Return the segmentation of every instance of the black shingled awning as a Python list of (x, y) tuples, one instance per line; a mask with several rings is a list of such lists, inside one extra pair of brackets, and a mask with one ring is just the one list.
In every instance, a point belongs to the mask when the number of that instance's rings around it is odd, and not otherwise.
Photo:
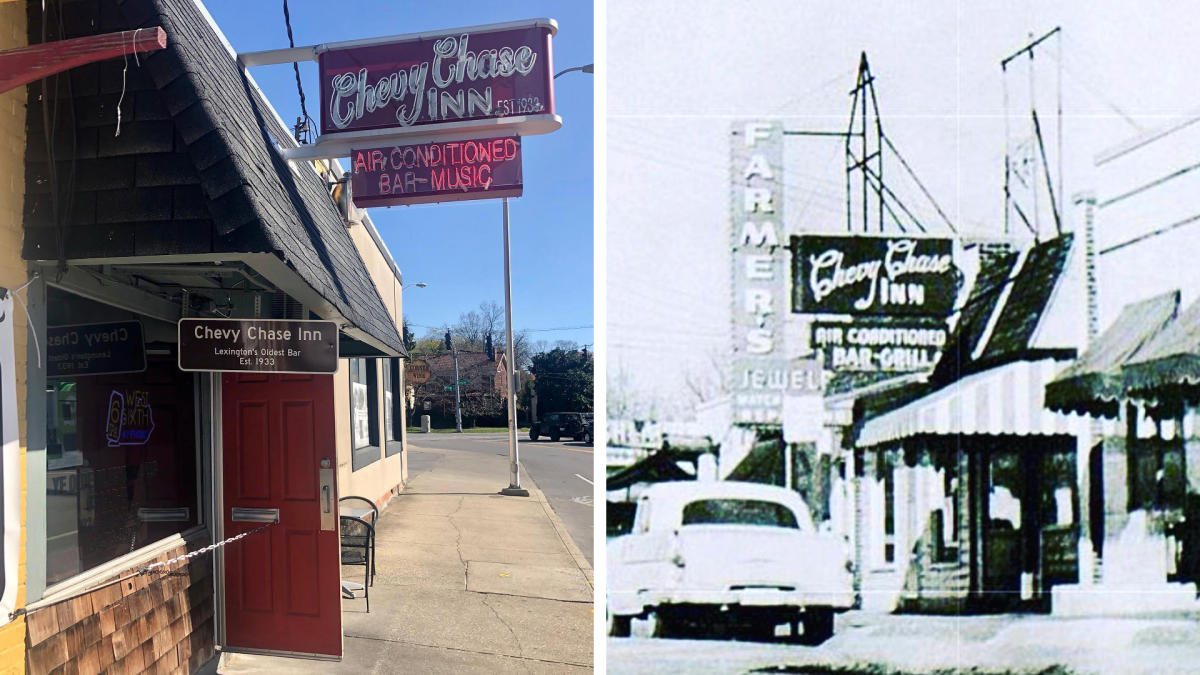
[[(51, 84), (48, 100), (58, 114), (51, 114), (59, 192), (57, 201), (51, 195), (39, 83), (31, 86), (26, 172), (25, 237), (22, 256), (27, 260), (76, 265), (146, 262), (189, 264), (235, 261), (246, 265), (321, 318), (339, 321), (346, 335), (374, 354), (406, 356), (400, 334), (354, 243), (325, 180), (307, 162), (289, 166), (277, 149), (293, 143), (291, 134), (244, 71), (202, 9), (193, 0), (130, 0), (73, 4), (61, 32), (56, 22), (46, 26), (48, 40), (161, 25), (168, 34), (168, 49), (124, 62), (119, 59), (79, 67)], [(40, 12), (30, 10), (30, 42), (41, 41)], [(116, 135), (116, 104), (122, 100), (120, 134)]]
[(1124, 395), (1122, 368), (1129, 360), (1139, 358), (1140, 353), (1177, 317), (1180, 299), (1180, 291), (1172, 291), (1124, 307), (1118, 317), (1084, 354), (1046, 386), (1046, 407), (1053, 410), (1109, 417), (1115, 417), (1119, 414), (1120, 402)]

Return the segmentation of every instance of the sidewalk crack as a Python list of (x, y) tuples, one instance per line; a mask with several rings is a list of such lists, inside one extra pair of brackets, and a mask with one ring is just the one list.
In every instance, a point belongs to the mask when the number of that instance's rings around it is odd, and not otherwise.
[(468, 567), (466, 562), (463, 557), (461, 549), (462, 537), (462, 531), (454, 520), (454, 516), (460, 511), (464, 503), (465, 496), (460, 496), (456, 509), (447, 516), (450, 523), (456, 532), (456, 539), (455, 544), (456, 550), (460, 563), (463, 568), (463, 590), (468, 591)]
[[(480, 594), (482, 603), (488, 608), (505, 627), (513, 638), (519, 655), (521, 659), (525, 659), (524, 650), (518, 637), (512, 627), (488, 601), (488, 594)], [(521, 662), (527, 673), (530, 672), (528, 664), (524, 662)]]

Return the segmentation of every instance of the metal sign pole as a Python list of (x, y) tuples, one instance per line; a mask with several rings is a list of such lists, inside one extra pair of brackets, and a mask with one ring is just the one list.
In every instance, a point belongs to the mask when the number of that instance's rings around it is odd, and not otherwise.
[(517, 437), (517, 429), (515, 373), (515, 354), (512, 321), (512, 307), (510, 249), (509, 200), (506, 196), (503, 200), (503, 236), (505, 303), (505, 325), (507, 346), (506, 363), (507, 399), (509, 423), (509, 449), (510, 475), (508, 487), (501, 490), (501, 494), (512, 496), (528, 496), (530, 492), (520, 487), (519, 462), (519, 453)]

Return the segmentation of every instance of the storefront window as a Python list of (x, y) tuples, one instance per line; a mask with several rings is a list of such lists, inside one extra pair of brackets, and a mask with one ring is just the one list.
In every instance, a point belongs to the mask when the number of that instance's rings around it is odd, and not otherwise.
[(401, 452), (405, 427), (403, 413), (404, 397), (401, 385), (400, 369), (401, 363), (400, 359), (387, 359), (384, 369), (385, 448), (385, 455), (390, 456)]
[(934, 512), (932, 520), (932, 529), (934, 537), (935, 561), (945, 563), (957, 562), (958, 558), (959, 516), (958, 502), (959, 486), (957, 456), (951, 455), (942, 468), (942, 507)]
[[(178, 369), (167, 345), (162, 346), (166, 354), (147, 357), (144, 371), (48, 378), (46, 387), (47, 407), (47, 469), (46, 506), (47, 584), (54, 584), (158, 540), (198, 524), (196, 410), (194, 375)], [(172, 326), (96, 304), (63, 292), (51, 291), (48, 308), (50, 326), (141, 318), (148, 334), (170, 335)]]
[(350, 359), (350, 413), (353, 455), (352, 460), (352, 470), (358, 470), (381, 458), (379, 438), (377, 380), (376, 359)]
[(895, 468), (886, 450), (879, 450), (877, 457), (877, 465), (879, 473), (879, 477), (883, 484), (884, 511), (883, 515), (884, 543), (884, 562), (889, 564), (895, 562)]

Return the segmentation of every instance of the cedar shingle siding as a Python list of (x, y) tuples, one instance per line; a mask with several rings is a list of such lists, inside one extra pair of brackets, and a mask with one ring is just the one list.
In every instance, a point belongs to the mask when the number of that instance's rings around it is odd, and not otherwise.
[[(110, 585), (83, 596), (29, 612), (27, 641), (29, 673), (133, 673), (148, 672), (181, 673), (193, 672), (214, 656), (214, 623), (212, 559), (210, 554), (196, 558), (194, 564), (178, 563), (165, 574), (141, 575), (117, 585)], [(180, 546), (152, 560), (143, 561), (137, 567), (175, 557), (206, 544), (205, 540), (193, 542), (189, 547)]]

